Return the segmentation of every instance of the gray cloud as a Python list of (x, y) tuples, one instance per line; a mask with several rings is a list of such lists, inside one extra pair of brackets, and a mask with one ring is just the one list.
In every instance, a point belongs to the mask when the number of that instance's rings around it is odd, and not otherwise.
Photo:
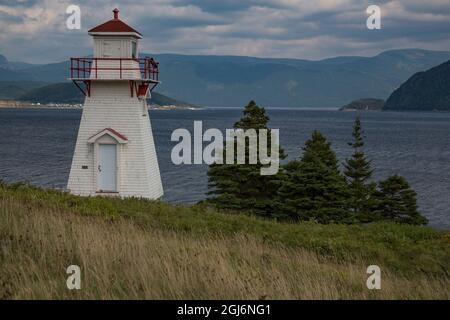
[[(220, 1), (204, 0), (136, 0), (132, 1), (94, 0), (80, 0), (76, 2), (82, 9), (82, 31), (70, 31), (65, 28), (65, 8), (73, 2), (66, 0), (0, 0), (0, 53), (13, 60), (22, 60), (32, 62), (46, 62), (63, 60), (70, 56), (89, 54), (91, 50), (91, 42), (86, 32), (89, 28), (110, 18), (112, 8), (119, 6), (122, 18), (144, 34), (143, 47), (145, 51), (157, 53), (167, 52), (191, 54), (228, 54), (317, 59), (339, 55), (371, 55), (387, 49), (415, 47), (450, 50), (450, 1), (446, 0), (277, 0), (224, 0)], [(369, 4), (379, 4), (382, 9), (382, 30), (371, 31), (366, 28), (366, 9)]]
[(39, 2), (39, 0), (0, 0), (0, 6), (8, 6), (12, 7), (27, 6), (31, 6)]

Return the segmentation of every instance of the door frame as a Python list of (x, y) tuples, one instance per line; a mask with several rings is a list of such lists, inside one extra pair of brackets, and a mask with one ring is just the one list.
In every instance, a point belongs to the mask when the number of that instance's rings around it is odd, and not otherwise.
[[(122, 167), (122, 156), (123, 148), (127, 145), (128, 141), (127, 137), (115, 130), (111, 128), (105, 128), (92, 136), (88, 139), (87, 143), (92, 146), (91, 152), (93, 153), (93, 161), (92, 163), (93, 167), (92, 171), (93, 176), (92, 183), (92, 189), (95, 193), (106, 194), (119, 194), (122, 189), (121, 185)], [(100, 144), (116, 144), (116, 192), (104, 192), (100, 191), (99, 186), (99, 178), (98, 165), (100, 164), (99, 147)]]
[[(119, 150), (119, 145), (116, 143), (97, 143), (97, 164), (94, 170), (97, 170), (97, 185), (96, 192), (103, 193), (118, 193), (118, 180), (119, 176), (118, 171), (118, 163), (119, 163), (118, 159), (119, 153), (118, 148)], [(100, 150), (102, 145), (110, 145), (115, 146), (115, 172), (114, 170), (115, 178), (115, 190), (104, 190), (100, 188), (101, 180), (101, 172), (99, 169), (100, 165), (102, 165), (102, 158)]]
[[(120, 193), (121, 189), (121, 145), (115, 141), (104, 141), (106, 140), (110, 140), (106, 138), (114, 139), (109, 137), (105, 136), (96, 141), (94, 144), (94, 189), (96, 193), (113, 194)], [(103, 191), (100, 189), (100, 175), (98, 171), (98, 167), (101, 163), (100, 154), (100, 144), (116, 144), (116, 191), (109, 190)]]

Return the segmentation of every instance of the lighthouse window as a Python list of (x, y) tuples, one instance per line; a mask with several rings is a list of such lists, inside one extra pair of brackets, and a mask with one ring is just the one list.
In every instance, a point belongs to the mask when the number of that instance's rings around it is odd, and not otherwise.
[(132, 58), (135, 59), (137, 58), (137, 43), (133, 41), (132, 44)]

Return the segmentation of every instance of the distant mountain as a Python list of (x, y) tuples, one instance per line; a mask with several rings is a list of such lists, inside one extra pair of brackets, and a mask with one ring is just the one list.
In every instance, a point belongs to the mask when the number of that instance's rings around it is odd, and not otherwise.
[(385, 104), (385, 100), (380, 99), (366, 98), (364, 99), (360, 99), (353, 101), (350, 103), (340, 108), (341, 111), (353, 111), (357, 110), (364, 111), (381, 111), (383, 108)]
[(0, 56), (0, 69), (11, 70), (13, 70), (17, 71), (33, 67), (35, 65), (31, 64), (22, 62), (12, 62), (7, 60), (5, 56), (1, 55)]
[[(197, 105), (233, 107), (245, 105), (249, 100), (254, 99), (261, 105), (268, 107), (334, 107), (362, 97), (370, 97), (385, 99), (406, 80), (417, 72), (426, 70), (450, 59), (450, 52), (429, 51), (416, 49), (386, 51), (374, 57), (340, 57), (316, 61), (293, 59), (260, 58), (233, 56), (195, 56), (171, 54), (143, 54), (143, 56), (154, 56), (160, 63), (160, 78), (163, 82), (157, 87), (160, 93), (181, 101), (189, 101)], [(18, 70), (0, 68), (0, 80), (15, 81), (20, 80), (52, 82), (64, 82), (69, 75), (69, 61), (59, 63), (46, 65), (32, 66)]]
[[(43, 104), (48, 103), (75, 104), (80, 104), (84, 102), (84, 96), (78, 88), (72, 82), (67, 82), (63, 83), (58, 83), (36, 88), (29, 91), (17, 98), (17, 100), (37, 103), (38, 102)], [(192, 104), (176, 100), (155, 92), (152, 92), (152, 97), (149, 102), (153, 105), (162, 106), (175, 106), (184, 108), (193, 107), (197, 107)]]
[(43, 104), (48, 103), (63, 103), (74, 104), (83, 103), (84, 99), (84, 95), (82, 93), (73, 83), (69, 82), (61, 83), (52, 84), (30, 90), (18, 98), (17, 100), (38, 103), (38, 102)]
[(44, 86), (47, 83), (41, 82), (33, 81), (0, 81), (0, 99), (17, 99), (23, 95), (27, 92), (33, 89)]
[(0, 68), (4, 68), (7, 69), (9, 68), (9, 64), (7, 58), (2, 55), (0, 55)]
[(444, 63), (427, 71), (416, 73), (396, 90), (392, 94), (387, 101), (384, 110), (396, 110), (400, 111), (409, 110), (432, 111), (450, 111), (450, 60)]
[(354, 57), (345, 57), (315, 61), (288, 59), (264, 59), (243, 57), (156, 55), (161, 64), (161, 78), (163, 82), (159, 88), (160, 92), (169, 96), (208, 106), (242, 106), (252, 99), (267, 107), (334, 107), (362, 97), (385, 99), (400, 85), (413, 74), (439, 64), (450, 59), (450, 52), (438, 52), (419, 50), (401, 50), (386, 52), (372, 58)]

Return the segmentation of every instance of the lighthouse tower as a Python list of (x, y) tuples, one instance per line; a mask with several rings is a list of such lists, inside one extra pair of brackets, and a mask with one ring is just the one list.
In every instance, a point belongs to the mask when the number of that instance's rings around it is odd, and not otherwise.
[(114, 18), (88, 31), (94, 41), (94, 57), (84, 58), (71, 58), (71, 79), (86, 96), (67, 188), (74, 194), (86, 196), (97, 196), (141, 197), (151, 199), (156, 199), (164, 195), (146, 100), (154, 87), (158, 84), (158, 63), (152, 58), (138, 58), (139, 40), (143, 38), (140, 33), (119, 19), (119, 9), (114, 9)]

